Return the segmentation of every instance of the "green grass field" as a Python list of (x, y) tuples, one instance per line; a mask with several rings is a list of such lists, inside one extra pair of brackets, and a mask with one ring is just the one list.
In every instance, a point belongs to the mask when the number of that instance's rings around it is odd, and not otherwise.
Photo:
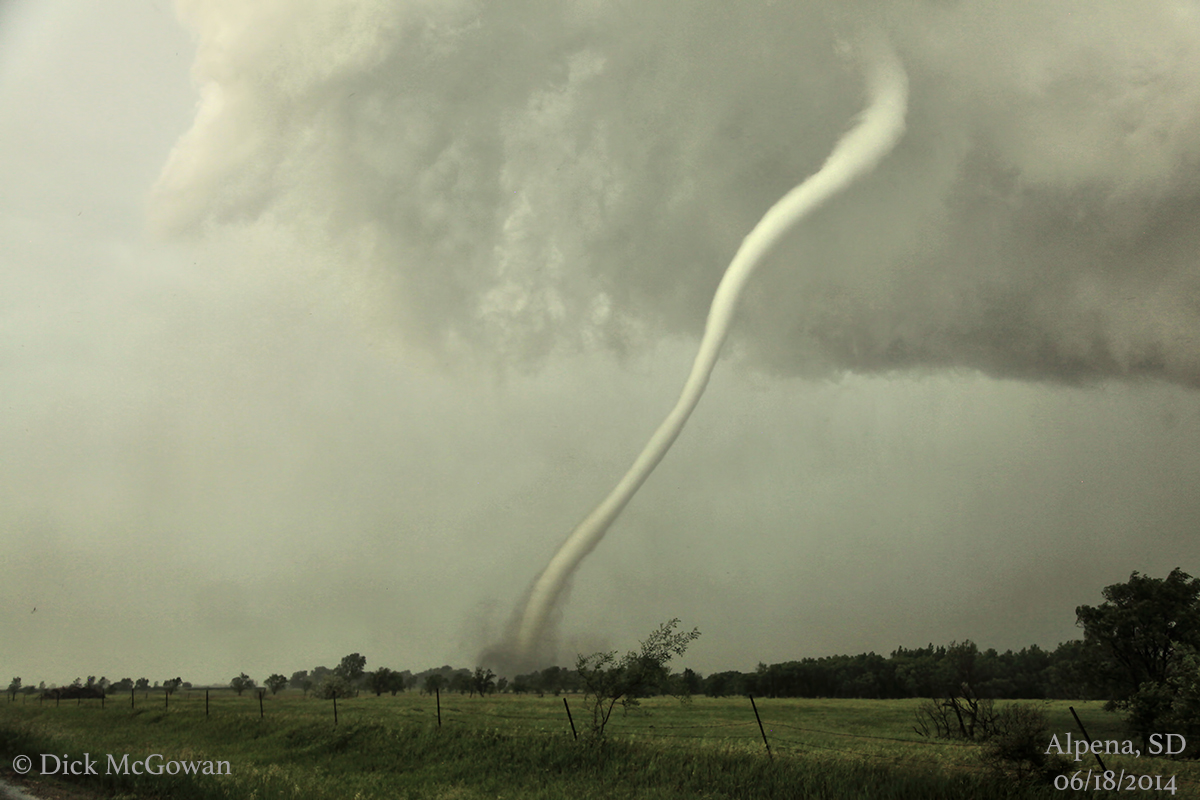
[[(915, 701), (756, 699), (775, 759), (769, 759), (747, 698), (650, 699), (629, 714), (615, 711), (604, 746), (573, 740), (561, 697), (442, 695), (442, 727), (438, 727), (434, 697), (411, 693), (395, 697), (364, 696), (338, 702), (338, 726), (334, 726), (332, 703), (287, 692), (264, 700), (265, 717), (260, 719), (257, 696), (213, 692), (207, 719), (203, 691), (177, 694), (164, 711), (162, 694), (137, 695), (137, 708), (131, 711), (129, 697), (83, 702), (0, 701), (0, 747), (7, 765), (20, 753), (37, 759), (40, 753), (92, 754), (103, 774), (107, 754), (136, 760), (157, 752), (166, 760), (228, 760), (229, 776), (103, 775), (80, 777), (78, 784), (118, 796), (189, 798), (430, 798), (437, 800), (492, 798), (909, 798), (915, 800), (1062, 797), (1077, 793), (1019, 786), (983, 768), (976, 745), (923, 739), (912, 730)], [(1145, 757), (1108, 756), (1106, 766), (1136, 774), (1176, 775), (1177, 797), (1200, 797), (1200, 764)], [(1119, 718), (1085, 702), (1047, 704), (1052, 733), (1079, 735), (1066, 706), (1074, 705), (1094, 739), (1124, 739)], [(581, 696), (566, 695), (582, 737), (587, 719)], [(1094, 760), (1086, 756), (1078, 768), (1096, 769)], [(1104, 792), (1086, 791), (1077, 796), (1107, 796)]]

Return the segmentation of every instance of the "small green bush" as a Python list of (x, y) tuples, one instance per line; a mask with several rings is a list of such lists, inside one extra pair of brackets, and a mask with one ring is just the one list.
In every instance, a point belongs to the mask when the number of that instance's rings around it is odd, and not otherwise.
[(1042, 709), (1032, 703), (1015, 703), (1004, 707), (995, 715), (990, 734), (982, 747), (981, 756), (985, 765), (1005, 778), (1024, 783), (1051, 783), (1056, 775), (1069, 771), (1070, 763), (1064, 756), (1047, 753), (1047, 743), (1050, 739), (1048, 718)]

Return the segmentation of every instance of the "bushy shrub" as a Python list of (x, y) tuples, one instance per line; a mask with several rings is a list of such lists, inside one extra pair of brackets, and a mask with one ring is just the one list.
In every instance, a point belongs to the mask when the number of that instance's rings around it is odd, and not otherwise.
[(1071, 762), (1059, 754), (1047, 754), (1049, 735), (1049, 724), (1045, 712), (1036, 705), (1028, 703), (1015, 703), (1001, 708), (994, 717), (989, 735), (982, 747), (981, 758), (988, 767), (1001, 774), (1007, 779), (1025, 783), (1047, 783), (1070, 769)]
[(1144, 682), (1125, 704), (1128, 714), (1126, 721), (1131, 731), (1142, 738), (1144, 747), (1148, 747), (1148, 738), (1151, 733), (1172, 733), (1184, 736), (1188, 743), (1187, 749), (1175, 757), (1192, 758), (1200, 757), (1200, 655), (1192, 648), (1180, 648), (1182, 652), (1169, 671), (1165, 682)]

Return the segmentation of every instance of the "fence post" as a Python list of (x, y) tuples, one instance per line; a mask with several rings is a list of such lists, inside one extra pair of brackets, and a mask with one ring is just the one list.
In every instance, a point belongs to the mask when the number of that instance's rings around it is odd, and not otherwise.
[(205, 715), (207, 720), (209, 714), (209, 690), (207, 687), (205, 690)]
[(1073, 707), (1068, 707), (1072, 714), (1072, 715), (1083, 733), (1085, 738), (1089, 744), (1089, 748), (1095, 756), (1102, 771), (1107, 772), (1106, 768), (1095, 749), (1092, 745), (1092, 741)]
[(169, 697), (170, 693), (164, 686), (164, 708), (165, 710), (169, 708)]
[(333, 704), (335, 727), (336, 727), (338, 723), (337, 704), (337, 698), (336, 693), (333, 696)]
[(771, 752), (763, 726), (752, 695), (748, 695), (757, 720), (764, 743), (770, 760), (773, 760), (773, 755)]
[(440, 690), (435, 686), (435, 695), (437, 706), (437, 712), (438, 726), (440, 730), (442, 723), (440, 708)]
[(264, 718), (263, 702), (263, 698), (265, 690), (260, 689), (258, 692), (258, 696), (260, 708), (260, 719)]
[(569, 707), (566, 697), (564, 695), (563, 700), (564, 704), (573, 735), (574, 739), (577, 740), (578, 738)]
[(135, 688), (131, 688), (131, 709), (135, 709)]

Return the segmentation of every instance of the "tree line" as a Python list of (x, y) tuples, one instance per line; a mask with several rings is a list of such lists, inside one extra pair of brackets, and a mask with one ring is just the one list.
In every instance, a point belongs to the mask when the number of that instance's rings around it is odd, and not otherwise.
[[(772, 697), (895, 698), (935, 697), (966, 677), (981, 695), (1001, 699), (1103, 699), (1102, 689), (1087, 682), (1079, 665), (1084, 655), (1081, 641), (1065, 642), (1050, 652), (1035, 645), (1015, 651), (980, 650), (972, 641), (911, 649), (899, 648), (886, 657), (873, 652), (856, 655), (838, 655), (768, 664), (760, 662), (754, 672), (724, 671), (705, 676), (689, 668), (671, 675), (661, 692), (714, 696), (751, 695)], [(322, 666), (294, 672), (288, 677), (276, 672), (265, 679), (262, 687), (274, 694), (288, 687), (319, 698), (348, 697), (364, 692), (382, 696), (415, 689), (432, 694), (435, 690), (483, 695), (498, 692), (546, 694), (579, 693), (585, 688), (579, 670), (555, 665), (513, 677), (511, 681), (479, 666), (474, 670), (446, 665), (416, 673), (382, 667), (367, 672), (364, 655), (349, 654), (334, 668)], [(70, 687), (91, 694), (149, 690), (173, 692), (193, 685), (178, 678), (152, 683), (146, 678), (110, 681), (89, 676), (85, 682), (78, 678)], [(243, 672), (228, 684), (238, 694), (259, 688), (258, 682)], [(18, 677), (8, 691), (38, 691), (31, 687), (22, 687)]]

